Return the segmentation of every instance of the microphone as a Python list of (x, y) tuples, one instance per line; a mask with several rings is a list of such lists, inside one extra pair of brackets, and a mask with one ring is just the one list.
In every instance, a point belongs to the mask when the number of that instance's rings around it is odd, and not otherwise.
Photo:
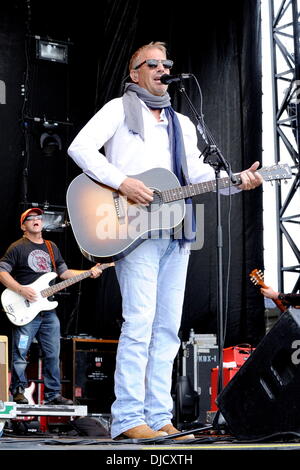
[(173, 82), (182, 81), (180, 80), (191, 78), (192, 76), (192, 74), (188, 73), (181, 73), (183, 74), (171, 75), (167, 74), (163, 74), (160, 78), (160, 81), (164, 84), (169, 84)]

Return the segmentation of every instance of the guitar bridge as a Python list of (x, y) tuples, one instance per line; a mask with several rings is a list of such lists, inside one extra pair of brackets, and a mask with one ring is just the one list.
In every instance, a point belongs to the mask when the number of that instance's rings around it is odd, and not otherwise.
[(113, 192), (112, 194), (115, 208), (117, 216), (118, 219), (120, 224), (124, 224), (125, 222), (125, 211), (123, 199), (121, 198), (119, 193), (117, 192)]

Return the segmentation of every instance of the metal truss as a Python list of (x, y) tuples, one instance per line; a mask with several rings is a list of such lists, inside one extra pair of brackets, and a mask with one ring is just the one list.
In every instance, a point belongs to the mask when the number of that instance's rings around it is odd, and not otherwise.
[[(299, 147), (300, 143), (300, 59), (299, 26), (299, 15), (298, 0), (269, 0), (271, 43), (271, 57), (273, 80), (273, 96), (275, 151), (275, 163), (286, 162), (290, 164), (294, 176), (289, 184), (276, 183), (276, 199), (278, 219), (277, 228), (278, 268), (278, 289), (284, 293), (285, 288), (284, 283), (288, 272), (297, 274), (293, 292), (299, 291), (300, 287), (300, 233), (299, 229), (300, 219), (300, 193), (299, 189), (300, 177)], [(293, 265), (287, 265), (287, 258), (294, 261)]]

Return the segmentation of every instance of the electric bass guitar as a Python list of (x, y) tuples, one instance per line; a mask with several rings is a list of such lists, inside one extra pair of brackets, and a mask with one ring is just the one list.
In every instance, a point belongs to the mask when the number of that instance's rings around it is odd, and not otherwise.
[[(142, 181), (147, 186), (153, 190), (153, 202), (146, 206), (142, 206), (131, 202), (116, 190), (97, 182), (83, 173), (76, 177), (70, 184), (67, 191), (67, 205), (71, 226), (78, 245), (84, 256), (95, 262), (111, 261), (120, 259), (128, 254), (151, 235), (154, 236), (157, 231), (163, 230), (176, 229), (184, 219), (186, 210), (185, 199), (216, 190), (216, 181), (212, 180), (195, 184), (181, 186), (175, 174), (165, 168), (155, 168), (132, 177)], [(265, 181), (288, 179), (292, 177), (292, 172), (288, 165), (276, 165), (258, 170)], [(219, 178), (219, 188), (223, 189), (233, 185), (229, 177)], [(236, 185), (242, 184), (240, 174), (236, 174), (237, 180)]]
[[(49, 301), (48, 298), (57, 292), (86, 278), (91, 277), (91, 271), (89, 270), (53, 285), (49, 285), (50, 282), (57, 277), (57, 273), (53, 272), (46, 273), (41, 276), (31, 284), (25, 287), (30, 287), (34, 289), (38, 295), (38, 299), (32, 303), (20, 295), (10, 289), (6, 288), (1, 295), (1, 302), (4, 310), (8, 318), (14, 325), (21, 326), (28, 324), (42, 311), (54, 310), (58, 306), (58, 301)], [(99, 268), (100, 271), (114, 265), (112, 262), (108, 264), (102, 264)]]
[[(257, 269), (253, 269), (249, 275), (251, 280), (254, 284), (259, 286), (263, 288), (267, 288), (268, 287), (264, 282), (264, 276), (262, 271)], [(279, 299), (271, 299), (277, 306), (280, 310), (282, 312), (286, 311), (289, 308), (283, 304)]]

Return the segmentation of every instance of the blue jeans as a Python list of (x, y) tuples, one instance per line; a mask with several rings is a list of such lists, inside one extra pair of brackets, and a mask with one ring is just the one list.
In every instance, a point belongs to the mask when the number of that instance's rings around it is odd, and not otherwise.
[(12, 365), (11, 370), (12, 374), (10, 390), (13, 395), (19, 386), (22, 390), (28, 386), (26, 374), (27, 361), (26, 357), (31, 344), (35, 337), (38, 342), (42, 350), (43, 368), (44, 390), (45, 401), (49, 401), (61, 394), (59, 358), (60, 354), (60, 323), (55, 311), (56, 310), (40, 312), (31, 322), (26, 325), (19, 327), (14, 327), (12, 335)]
[(166, 424), (171, 423), (173, 404), (171, 393), (173, 362), (179, 348), (180, 342), (178, 335), (181, 319), (189, 254), (188, 250), (184, 249), (180, 250), (178, 242), (170, 239), (160, 239), (156, 240), (147, 240), (126, 257), (116, 262), (116, 271), (122, 295), (124, 321), (122, 326), (117, 355), (115, 375), (115, 391), (116, 399), (112, 406), (112, 423), (111, 432), (112, 438), (133, 427), (147, 423), (152, 429), (157, 430)]

